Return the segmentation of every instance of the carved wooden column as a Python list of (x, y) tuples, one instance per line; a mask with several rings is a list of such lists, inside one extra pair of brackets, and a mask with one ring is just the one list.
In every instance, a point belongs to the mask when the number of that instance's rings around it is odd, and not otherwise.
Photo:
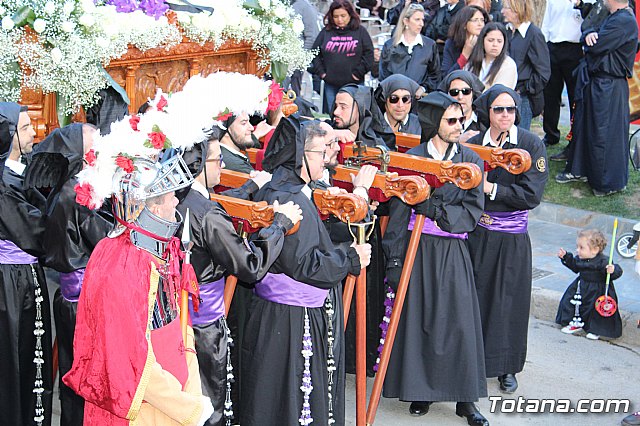
[(202, 58), (194, 58), (189, 61), (189, 76), (192, 77), (201, 73), (201, 68)]
[(125, 89), (128, 96), (130, 100), (129, 109), (129, 114), (135, 114), (139, 106), (139, 102), (136, 98), (136, 92), (135, 88), (136, 80), (136, 73), (140, 66), (141, 65), (130, 65), (126, 67), (125, 82)]

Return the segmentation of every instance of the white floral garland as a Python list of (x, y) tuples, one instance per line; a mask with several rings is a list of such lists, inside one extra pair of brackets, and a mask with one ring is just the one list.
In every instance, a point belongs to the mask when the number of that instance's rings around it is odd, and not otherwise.
[[(109, 85), (103, 69), (110, 61), (123, 55), (131, 44), (142, 51), (163, 46), (167, 48), (179, 44), (182, 38), (181, 31), (163, 16), (157, 20), (139, 10), (131, 13), (119, 13), (114, 6), (91, 0), (0, 0), (0, 100), (18, 101), (20, 97), (20, 86), (58, 93), (63, 114), (75, 113), (82, 106), (92, 106), (98, 99), (97, 92)], [(302, 22), (291, 7), (278, 0), (260, 0), (258, 8), (245, 8), (240, 0), (211, 0), (206, 3), (214, 7), (213, 15), (206, 12), (195, 14), (178, 11), (178, 22), (188, 37), (200, 43), (211, 41), (218, 47), (228, 39), (252, 42), (260, 57), (260, 66), (266, 66), (270, 61), (285, 64), (288, 74), (297, 69), (304, 69), (313, 58), (313, 53), (304, 50), (300, 35), (303, 28)], [(23, 28), (27, 22), (38, 37), (29, 37)], [(23, 73), (17, 62), (29, 69), (31, 73)], [(24, 11), (27, 7), (31, 10), (28, 22)]]

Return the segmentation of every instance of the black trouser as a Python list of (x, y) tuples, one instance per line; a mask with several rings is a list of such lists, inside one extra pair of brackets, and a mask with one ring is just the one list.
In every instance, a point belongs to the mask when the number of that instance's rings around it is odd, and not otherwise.
[(558, 125), (560, 114), (562, 93), (564, 84), (566, 84), (568, 94), (571, 117), (573, 113), (574, 92), (576, 83), (576, 79), (573, 73), (583, 56), (581, 45), (578, 43), (564, 42), (556, 43), (547, 42), (550, 56), (551, 75), (548, 83), (544, 90), (544, 114), (543, 127), (547, 140), (551, 143), (559, 142), (560, 137), (560, 133), (558, 129)]

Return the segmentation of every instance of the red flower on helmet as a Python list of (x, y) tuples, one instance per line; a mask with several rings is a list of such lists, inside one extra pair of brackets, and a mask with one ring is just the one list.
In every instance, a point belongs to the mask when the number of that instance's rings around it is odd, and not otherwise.
[(162, 95), (161, 95), (159, 100), (156, 106), (158, 111), (160, 111), (164, 112), (164, 108), (167, 106), (168, 102), (166, 98)]
[(140, 120), (140, 118), (138, 115), (134, 115), (129, 118), (129, 122), (131, 126), (131, 127), (134, 131), (138, 131), (138, 129), (137, 127)]
[(79, 183), (74, 186), (74, 190), (76, 193), (76, 202), (79, 204), (89, 208), (90, 209), (94, 209), (98, 207), (93, 201), (92, 194), (93, 190), (92, 186), (88, 183), (79, 184)]
[(166, 137), (163, 132), (154, 131), (150, 133), (149, 132), (148, 136), (150, 144), (156, 149), (163, 149), (164, 145), (165, 145)]
[(270, 87), (270, 91), (268, 99), (268, 104), (266, 112), (273, 111), (277, 110), (281, 103), (284, 94), (283, 90), (278, 83), (274, 79)]
[(89, 166), (93, 166), (95, 165), (96, 157), (95, 151), (92, 149), (91, 149), (84, 155), (84, 159)]
[(122, 154), (119, 154), (116, 158), (115, 162), (117, 166), (121, 168), (127, 173), (132, 173), (135, 169), (135, 167), (132, 158), (129, 157)]

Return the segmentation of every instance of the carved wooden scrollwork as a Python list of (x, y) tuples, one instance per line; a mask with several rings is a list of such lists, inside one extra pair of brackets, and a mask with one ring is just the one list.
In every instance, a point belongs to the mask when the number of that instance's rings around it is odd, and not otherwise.
[(394, 196), (399, 198), (404, 202), (410, 205), (415, 205), (427, 199), (430, 194), (430, 188), (424, 178), (417, 176), (407, 176), (387, 175), (385, 181), (386, 185), (383, 192), (388, 197)]
[(531, 166), (531, 157), (528, 151), (521, 149), (508, 149), (506, 150), (498, 148), (493, 148), (491, 154), (491, 160), (488, 161), (489, 165), (493, 167), (501, 167), (513, 174), (520, 174), (529, 170)]
[(460, 188), (465, 190), (477, 187), (482, 182), (482, 173), (480, 169), (476, 164), (470, 163), (453, 163), (450, 161), (443, 161), (441, 164), (441, 172), (437, 177), (443, 182), (449, 182), (453, 183)]
[(347, 193), (335, 194), (331, 194), (326, 191), (316, 190), (314, 193), (314, 201), (320, 213), (326, 215), (331, 214), (335, 216), (340, 220), (344, 222), (359, 222), (365, 219), (368, 211), (368, 207), (367, 203), (362, 197), (352, 194)]

